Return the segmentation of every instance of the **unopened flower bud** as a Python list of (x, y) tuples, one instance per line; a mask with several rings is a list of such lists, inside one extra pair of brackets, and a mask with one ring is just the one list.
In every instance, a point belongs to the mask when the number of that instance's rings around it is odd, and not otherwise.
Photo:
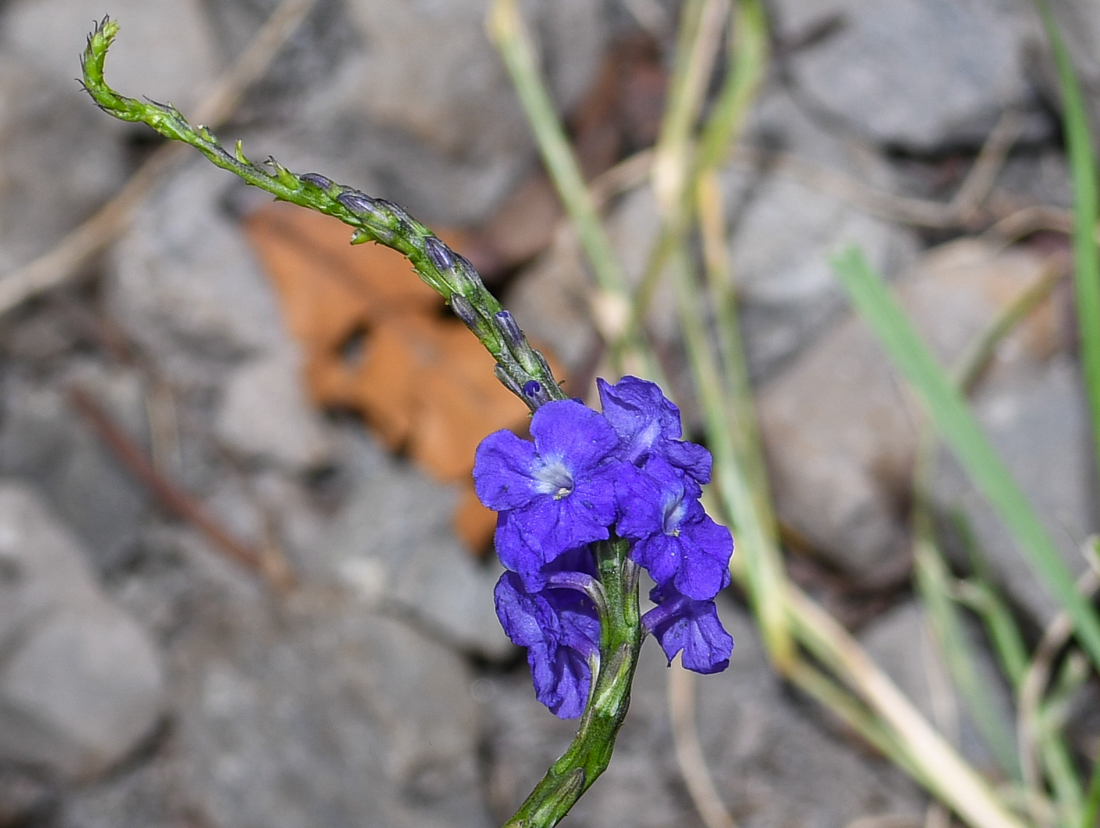
[(470, 329), (475, 331), (480, 321), (475, 309), (471, 303), (463, 296), (457, 293), (453, 293), (450, 297), (450, 301), (451, 309), (460, 320)]
[(499, 381), (512, 393), (516, 396), (525, 399), (521, 389), (506, 369), (498, 363), (494, 367), (494, 374)]
[(372, 199), (362, 192), (355, 190), (348, 190), (340, 193), (336, 197), (336, 201), (353, 213), (375, 217), (379, 217), (379, 212), (374, 199)]
[(312, 184), (322, 190), (327, 191), (333, 186), (333, 182), (323, 175), (316, 173), (306, 173), (298, 176), (301, 181)]
[(536, 380), (528, 380), (523, 387), (523, 394), (526, 399), (530, 401), (531, 405), (536, 408), (551, 401), (551, 397), (542, 383)]
[(518, 325), (509, 311), (503, 310), (496, 313), (495, 316), (499, 327), (507, 344), (513, 351), (524, 348), (526, 344), (524, 336)]
[(440, 240), (434, 236), (429, 236), (424, 239), (425, 253), (437, 270), (443, 271), (447, 271), (451, 270), (455, 263), (454, 255), (450, 249)]

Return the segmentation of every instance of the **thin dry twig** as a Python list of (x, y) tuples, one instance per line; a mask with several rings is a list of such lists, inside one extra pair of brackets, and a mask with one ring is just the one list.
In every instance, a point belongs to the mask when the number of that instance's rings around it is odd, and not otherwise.
[(174, 392), (169, 384), (158, 379), (154, 378), (152, 386), (145, 400), (146, 415), (150, 428), (152, 463), (158, 473), (169, 476), (177, 472), (181, 465), (179, 426)]
[(912, 815), (898, 814), (888, 814), (884, 815), (874, 815), (860, 817), (848, 824), (845, 828), (921, 828), (922, 822), (918, 817)]
[[(932, 727), (862, 648), (833, 617), (819, 607), (804, 593), (793, 585), (788, 585), (787, 611), (816, 655), (825, 659), (904, 742), (914, 765), (924, 773), (935, 768), (936, 774), (928, 778), (938, 796), (972, 825), (1003, 828), (1021, 828), (1022, 824), (999, 800), (990, 796), (987, 784)], [(938, 789), (945, 779), (952, 780), (949, 788)]]
[(730, 158), (732, 165), (756, 168), (771, 167), (776, 169), (776, 174), (789, 176), (814, 189), (858, 205), (867, 212), (878, 217), (899, 223), (934, 228), (952, 228), (961, 224), (955, 210), (947, 203), (895, 195), (868, 185), (857, 179), (824, 166), (797, 155), (746, 146), (738, 146), (733, 151)]
[(977, 219), (981, 207), (991, 191), (1010, 151), (1022, 132), (1024, 121), (1022, 113), (1016, 109), (1008, 109), (1002, 115), (985, 142), (968, 174), (949, 205), (964, 223)]
[(275, 589), (282, 591), (293, 585), (294, 578), (284, 558), (260, 551), (239, 540), (212, 518), (189, 496), (157, 472), (145, 455), (120, 428), (87, 391), (75, 386), (68, 391), (73, 405), (95, 431), (104, 444), (127, 470), (153, 493), (169, 511), (195, 527), (221, 552), (238, 563), (263, 574)]
[[(81, 267), (122, 233), (136, 210), (154, 185), (186, 149), (181, 143), (170, 143), (159, 148), (131, 177), (124, 187), (91, 217), (68, 234), (50, 251), (0, 280), (0, 316), (33, 297), (63, 284), (75, 276)], [(209, 94), (196, 109), (196, 121), (215, 127), (227, 120), (236, 109), (245, 90), (262, 76), (281, 48), (316, 4), (318, 0), (284, 0), (263, 25), (239, 59), (214, 84)]]
[[(730, 164), (748, 167), (773, 167), (776, 175), (788, 177), (859, 207), (872, 215), (901, 224), (938, 229), (952, 229), (975, 225), (985, 216), (996, 222), (987, 232), (998, 237), (1018, 238), (1041, 230), (1068, 233), (1072, 231), (1072, 216), (1069, 211), (1048, 205), (1030, 205), (1022, 207), (1003, 198), (991, 197), (992, 186), (1008, 152), (1018, 136), (1019, 124), (1015, 112), (1009, 111), (1001, 120), (990, 136), (956, 195), (950, 202), (900, 196), (868, 185), (855, 178), (797, 155), (739, 145), (731, 151)], [(615, 197), (644, 183), (654, 160), (654, 151), (646, 149), (632, 155), (598, 177), (591, 184), (593, 200), (603, 210)]]
[[(1021, 767), (1026, 789), (1033, 794), (1027, 798), (1037, 825), (1047, 823), (1052, 817), (1033, 805), (1043, 799), (1043, 784), (1036, 746), (1043, 725), (1040, 721), (1040, 708), (1043, 694), (1048, 686), (1056, 657), (1073, 636), (1074, 626), (1069, 614), (1061, 610), (1047, 626), (1029, 665), (1020, 688), (1017, 711), (1017, 726)], [(1077, 589), (1089, 601), (1100, 589), (1100, 563), (1097, 559), (1095, 550), (1096, 538), (1090, 538), (1083, 546), (1082, 553), (1090, 567), (1076, 580)]]
[[(1068, 235), (1073, 233), (1073, 217), (1070, 211), (1047, 205), (1033, 205), (1013, 210), (1006, 214), (985, 232), (985, 237), (1009, 241), (1014, 241), (1037, 232), (1048, 231)], [(1100, 241), (1100, 232), (1097, 239)]]
[(737, 824), (726, 808), (713, 782), (699, 738), (695, 718), (695, 683), (694, 674), (682, 668), (673, 668), (668, 673), (668, 700), (676, 758), (688, 792), (696, 809), (707, 828), (737, 828)]

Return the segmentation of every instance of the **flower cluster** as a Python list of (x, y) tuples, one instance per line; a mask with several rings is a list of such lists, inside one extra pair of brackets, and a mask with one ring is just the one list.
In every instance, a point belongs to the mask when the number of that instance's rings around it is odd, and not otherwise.
[(729, 531), (707, 517), (698, 499), (711, 474), (711, 457), (704, 447), (682, 440), (679, 411), (654, 383), (627, 376), (614, 385), (598, 380), (602, 414), (574, 400), (549, 401), (537, 409), (529, 425), (533, 443), (504, 430), (485, 437), (475, 455), (474, 484), (481, 503), (499, 513), (494, 544), (506, 569), (495, 590), (497, 613), (507, 634), (516, 644), (526, 647), (538, 699), (563, 719), (583, 713), (600, 639), (596, 566), (589, 544), (623, 538), (630, 544), (630, 558), (649, 573), (656, 585), (649, 594), (656, 606), (641, 618), (644, 628), (658, 640), (670, 662), (681, 650), (683, 666), (705, 674), (725, 669), (734, 643), (717, 618), (714, 598), (729, 582), (728, 564), (734, 546)]

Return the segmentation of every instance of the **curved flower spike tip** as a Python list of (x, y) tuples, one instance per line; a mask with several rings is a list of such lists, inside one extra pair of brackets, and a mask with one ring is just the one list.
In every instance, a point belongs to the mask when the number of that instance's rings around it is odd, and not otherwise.
[(385, 199), (372, 197), (352, 187), (340, 184), (318, 173), (295, 174), (271, 158), (264, 167), (248, 160), (239, 143), (231, 154), (207, 128), (192, 126), (174, 106), (122, 96), (107, 84), (103, 75), (106, 55), (119, 30), (117, 22), (105, 17), (90, 34), (82, 60), (84, 88), (101, 109), (120, 120), (144, 123), (165, 137), (191, 145), (214, 164), (280, 199), (334, 217), (353, 228), (352, 243), (375, 242), (394, 249), (409, 260), (418, 276), (449, 303), (458, 318), (473, 332), (497, 362), (497, 377), (533, 410), (546, 401), (566, 399), (542, 354), (530, 346), (511, 316), (488, 291), (468, 260), (450, 249), (399, 205)]

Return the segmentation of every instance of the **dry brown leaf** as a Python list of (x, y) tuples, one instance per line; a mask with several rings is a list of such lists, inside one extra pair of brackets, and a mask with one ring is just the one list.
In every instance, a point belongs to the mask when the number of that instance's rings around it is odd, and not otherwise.
[[(305, 350), (306, 382), (317, 405), (356, 409), (391, 450), (402, 450), (437, 479), (466, 484), (455, 517), (455, 530), (475, 551), (485, 547), (495, 524), (494, 514), (480, 505), (472, 491), (471, 472), (475, 447), (488, 433), (503, 428), (525, 430), (528, 410), (494, 379), (492, 358), (458, 320), (444, 315), (442, 299), (418, 279), (402, 255), (377, 245), (349, 246), (350, 232), (334, 219), (278, 203), (256, 210), (244, 221), (245, 231), (278, 292), (289, 329)], [(444, 241), (461, 248), (461, 236), (442, 233)]]

